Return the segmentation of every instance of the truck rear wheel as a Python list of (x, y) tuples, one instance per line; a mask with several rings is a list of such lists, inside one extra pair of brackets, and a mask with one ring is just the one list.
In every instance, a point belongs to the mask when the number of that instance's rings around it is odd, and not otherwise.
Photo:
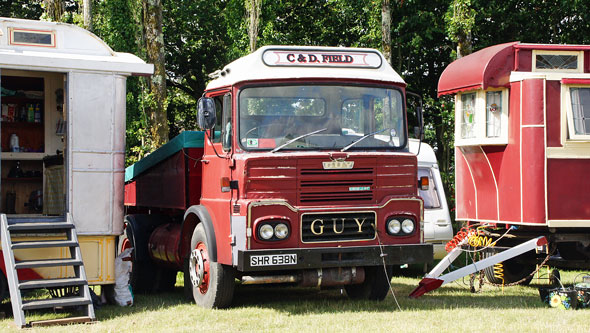
[(369, 267), (364, 267), (365, 273), (365, 281), (360, 284), (347, 285), (344, 287), (348, 296), (352, 299), (365, 299), (382, 301), (386, 297), (390, 287), (390, 282), (387, 278), (392, 276), (392, 267), (387, 267), (387, 276), (383, 266), (371, 266)]
[[(130, 274), (129, 284), (131, 285), (134, 293), (145, 293), (151, 291), (153, 273), (152, 272), (152, 265), (138, 256), (137, 246), (142, 246), (142, 242), (135, 237), (132, 226), (128, 222), (123, 234), (119, 240), (119, 253), (120, 253), (129, 248), (134, 248), (131, 254), (132, 270)], [(147, 248), (147, 243), (145, 245)]]
[(193, 233), (191, 240), (191, 250), (188, 260), (188, 266), (185, 272), (185, 284), (190, 284), (194, 301), (200, 306), (206, 308), (223, 308), (227, 307), (231, 304), (235, 287), (234, 276), (232, 268), (210, 260), (208, 244), (204, 228), (202, 224), (198, 224)]

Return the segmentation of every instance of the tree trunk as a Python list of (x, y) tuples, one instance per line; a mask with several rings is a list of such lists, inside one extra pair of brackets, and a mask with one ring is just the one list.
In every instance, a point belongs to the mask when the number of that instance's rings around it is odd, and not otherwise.
[(93, 0), (83, 0), (83, 12), (84, 24), (84, 28), (90, 31), (94, 30), (93, 29), (92, 22), (92, 14)]
[(50, 21), (57, 22), (61, 21), (61, 17), (63, 16), (64, 12), (64, 5), (63, 0), (44, 0), (45, 10), (46, 15), (47, 13), (47, 17)]
[(246, 8), (248, 12), (249, 22), (248, 30), (249, 40), (249, 44), (250, 52), (254, 52), (256, 50), (256, 46), (258, 33), (260, 17), (261, 7), (262, 0), (246, 0)]
[(390, 0), (382, 0), (382, 48), (383, 54), (387, 62), (390, 64), (392, 63), (391, 48), (391, 13)]
[(168, 141), (169, 129), (167, 120), (165, 56), (164, 51), (164, 38), (162, 29), (163, 11), (161, 0), (143, 0), (144, 18), (144, 33), (146, 45), (147, 62), (154, 64), (154, 74), (150, 80), (150, 89), (153, 99), (148, 112), (150, 123), (150, 131), (153, 148), (157, 148)]

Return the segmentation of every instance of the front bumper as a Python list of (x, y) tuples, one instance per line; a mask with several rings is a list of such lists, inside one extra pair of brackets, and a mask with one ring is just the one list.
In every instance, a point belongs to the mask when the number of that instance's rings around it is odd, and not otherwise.
[[(308, 269), (335, 267), (379, 266), (383, 264), (381, 249), (383, 250), (386, 265), (398, 265), (420, 263), (431, 263), (433, 259), (433, 248), (431, 244), (414, 244), (410, 245), (385, 245), (381, 247), (377, 246), (347, 247), (309, 248), (300, 249), (254, 250), (238, 251), (238, 270), (242, 272)], [(285, 255), (290, 255), (286, 261), (281, 258)], [(277, 258), (281, 259), (273, 262), (272, 258)], [(262, 260), (270, 257), (272, 260)], [(280, 262), (289, 262), (284, 265)], [(296, 260), (290, 259), (296, 257)]]

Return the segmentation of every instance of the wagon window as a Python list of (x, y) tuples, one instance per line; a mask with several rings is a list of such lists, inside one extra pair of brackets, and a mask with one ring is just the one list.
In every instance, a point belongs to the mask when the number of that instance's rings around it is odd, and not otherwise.
[(499, 137), (501, 134), (501, 125), (502, 103), (502, 91), (487, 91), (486, 94), (486, 111), (487, 115), (486, 119), (487, 127), (486, 134), (487, 132), (487, 137)]
[(570, 88), (571, 108), (571, 115), (573, 122), (573, 130), (575, 135), (590, 135), (590, 88)]
[(474, 127), (475, 121), (475, 111), (476, 97), (476, 93), (470, 93), (466, 94), (461, 94), (461, 138), (471, 138), (475, 137)]
[(550, 71), (563, 72), (583, 72), (583, 63), (584, 53), (580, 51), (547, 50), (533, 50), (532, 65), (533, 71), (552, 72)]

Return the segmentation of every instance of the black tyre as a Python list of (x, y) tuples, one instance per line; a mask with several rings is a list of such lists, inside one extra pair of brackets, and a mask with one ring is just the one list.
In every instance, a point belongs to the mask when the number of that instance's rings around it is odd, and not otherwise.
[[(528, 285), (531, 281), (533, 277), (531, 273), (535, 271), (536, 267), (534, 264), (529, 264), (518, 262), (516, 258), (514, 258), (500, 263), (501, 267), (499, 264), (485, 268), (484, 271), (485, 276), (488, 281), (493, 284), (510, 284), (521, 280), (526, 277), (527, 278), (518, 284), (522, 285)], [(492, 256), (494, 253), (490, 251), (484, 251), (481, 255), (485, 258)]]
[(365, 299), (382, 301), (386, 297), (390, 287), (390, 283), (389, 279), (392, 275), (392, 268), (388, 267), (387, 272), (387, 276), (383, 266), (372, 266), (368, 267), (364, 267), (365, 273), (365, 278), (364, 282), (360, 284), (346, 285), (345, 288), (348, 296), (352, 299)]
[(191, 251), (188, 258), (188, 266), (185, 270), (185, 286), (190, 287), (194, 301), (200, 306), (206, 308), (224, 308), (230, 306), (232, 301), (235, 287), (234, 272), (232, 268), (210, 260), (209, 257), (209, 248), (204, 228), (202, 224), (198, 224), (193, 233), (191, 240)]
[(0, 271), (0, 302), (9, 296), (8, 282), (6, 277), (2, 271)]
[(144, 246), (147, 248), (147, 242), (144, 242), (136, 237), (135, 236), (132, 226), (128, 223), (126, 223), (126, 227), (123, 235), (119, 239), (119, 253), (120, 253), (129, 248), (134, 248), (131, 254), (132, 270), (131, 270), (129, 283), (132, 287), (133, 293), (147, 293), (153, 291), (153, 265), (145, 258), (141, 258), (139, 247)]

